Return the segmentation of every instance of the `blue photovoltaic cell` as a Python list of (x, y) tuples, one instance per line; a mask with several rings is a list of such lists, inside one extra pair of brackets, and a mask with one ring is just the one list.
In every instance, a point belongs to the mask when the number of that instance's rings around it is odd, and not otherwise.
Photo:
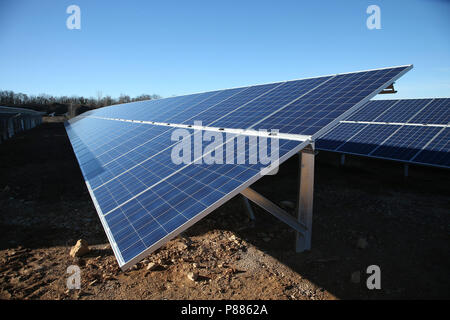
[(419, 163), (445, 167), (450, 168), (450, 128), (444, 128), (439, 134), (439, 135), (432, 140), (429, 145), (426, 146), (424, 150), (419, 153), (412, 161)]
[(408, 126), (403, 126), (391, 137), (372, 153), (373, 156), (391, 159), (405, 160), (409, 160), (423, 148), (427, 142), (431, 140), (442, 128), (438, 127)]
[(408, 123), (410, 119), (427, 105), (432, 99), (408, 99), (406, 100), (400, 100), (388, 110), (375, 119), (374, 121), (379, 122), (404, 123)]
[(419, 113), (415, 116), (409, 121), (410, 123), (431, 124), (445, 124), (445, 125), (450, 123), (450, 98), (436, 98)]
[[(112, 106), (88, 112), (66, 123), (66, 129), (97, 210), (120, 265), (125, 268), (143, 254), (155, 249), (165, 241), (205, 215), (218, 205), (258, 178), (261, 169), (268, 165), (254, 160), (254, 157), (272, 149), (271, 145), (260, 144), (257, 149), (250, 149), (250, 140), (257, 137), (239, 136), (246, 142), (234, 151), (235, 157), (244, 161), (230, 164), (196, 164), (191, 162), (199, 156), (189, 153), (187, 163), (179, 165), (173, 161), (174, 146), (183, 147), (178, 141), (181, 129), (192, 140), (194, 130), (138, 122), (148, 121), (192, 124), (194, 120), (202, 121), (204, 125), (217, 127), (278, 129), (283, 128), (288, 132), (312, 134), (324, 129), (347, 111), (396, 79), (407, 67), (394, 68), (277, 83), (195, 94), (191, 95)], [(279, 154), (284, 160), (304, 147), (307, 142), (273, 139), (269, 140), (279, 142)], [(273, 126), (258, 126), (261, 120), (266, 121)], [(210, 156), (200, 153), (200, 158), (206, 161)], [(215, 134), (203, 129), (202, 134)], [(282, 111), (282, 117), (273, 117)], [(135, 120), (131, 122), (117, 119)], [(222, 142), (214, 140), (220, 146)]]
[(375, 119), (392, 107), (394, 104), (398, 103), (398, 100), (374, 100), (367, 103), (357, 111), (345, 119), (351, 121), (375, 121)]

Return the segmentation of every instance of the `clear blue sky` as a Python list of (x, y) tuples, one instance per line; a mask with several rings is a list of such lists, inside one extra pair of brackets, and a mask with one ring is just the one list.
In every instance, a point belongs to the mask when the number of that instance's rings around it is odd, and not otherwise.
[[(450, 1), (438, 0), (424, 0), (266, 1), (194, 1), (148, 1), (44, 0), (40, 1), (0, 0), (0, 90), (12, 90), (29, 94), (39, 94), (96, 96), (97, 91), (116, 97), (123, 93), (133, 96), (145, 93), (169, 96), (216, 89), (397, 65), (414, 64), (414, 68), (397, 83), (398, 94), (382, 98), (429, 97), (450, 97)], [(366, 26), (366, 9), (371, 3), (381, 7), (381, 30), (369, 30)], [(66, 7), (76, 3), (81, 9), (81, 30), (66, 29)]]

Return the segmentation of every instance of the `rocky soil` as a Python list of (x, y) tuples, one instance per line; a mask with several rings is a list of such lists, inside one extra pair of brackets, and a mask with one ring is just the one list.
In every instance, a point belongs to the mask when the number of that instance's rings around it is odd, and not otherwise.
[[(0, 299), (283, 299), (306, 300), (337, 299), (450, 298), (450, 222), (449, 171), (411, 166), (409, 179), (403, 180), (401, 164), (355, 158), (349, 160), (346, 168), (338, 168), (338, 155), (322, 153), (317, 157), (312, 252), (294, 253), (295, 232), (262, 210), (255, 207), (256, 221), (249, 221), (240, 197), (234, 198), (125, 273), (119, 269), (87, 191), (63, 127), (62, 123), (47, 123), (0, 145)], [(297, 158), (284, 164), (277, 176), (268, 176), (258, 182), (255, 189), (291, 210), (289, 202), (295, 202)], [(373, 264), (379, 265), (382, 273), (382, 290), (368, 290), (366, 286), (366, 268)], [(67, 289), (67, 267), (78, 265), (81, 272), (81, 289)], [(87, 241), (90, 251), (80, 257), (70, 255), (71, 249), (80, 238)]]

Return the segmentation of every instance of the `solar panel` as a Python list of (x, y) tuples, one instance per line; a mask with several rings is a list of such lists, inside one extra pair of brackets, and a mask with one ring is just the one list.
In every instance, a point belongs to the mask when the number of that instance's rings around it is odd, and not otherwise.
[(423, 148), (442, 128), (438, 127), (410, 126), (404, 126), (397, 131), (375, 150), (370, 153), (370, 155), (386, 158), (392, 158), (402, 160), (409, 160)]
[(347, 118), (346, 120), (353, 121), (366, 121), (368, 122), (373, 121), (388, 110), (395, 104), (399, 102), (399, 100), (373, 100), (375, 101), (370, 101), (362, 107), (356, 112)]
[(448, 167), (450, 166), (450, 128), (444, 128), (430, 143), (427, 147), (416, 155), (412, 160), (417, 163)]
[(365, 125), (365, 127), (358, 133), (348, 140), (338, 148), (338, 151), (357, 154), (371, 154), (371, 152), (387, 139), (396, 131), (400, 128), (399, 127), (390, 125), (383, 126), (375, 125)]
[(410, 120), (410, 122), (416, 123), (431, 124), (444, 124), (446, 125), (450, 123), (450, 98), (437, 98), (432, 100), (429, 105)]
[[(280, 164), (312, 142), (313, 136), (333, 125), (341, 118), (359, 107), (374, 95), (408, 71), (412, 66), (381, 69), (224, 90), (158, 100), (118, 105), (88, 112), (66, 123), (66, 129), (93, 201), (120, 266), (127, 268), (203, 217), (223, 203), (250, 185), (262, 176), (261, 170), (269, 165), (250, 160), (257, 154), (274, 151), (271, 143), (277, 141)], [(189, 138), (194, 140), (199, 131), (203, 134), (224, 130), (225, 139), (217, 144), (216, 148), (199, 154), (190, 153), (187, 163), (177, 164), (172, 161), (172, 152), (181, 142), (172, 139), (181, 126)], [(242, 158), (241, 162), (228, 163), (223, 159), (224, 164), (206, 164), (207, 159), (218, 150), (226, 147), (228, 142), (244, 138), (245, 144), (234, 149), (234, 158)], [(258, 135), (268, 137), (268, 143), (254, 148), (251, 139), (261, 139)], [(264, 129), (281, 129), (279, 134), (270, 136), (255, 130)], [(201, 120), (203, 124), (200, 131), (189, 127), (196, 120)]]
[(410, 119), (428, 105), (431, 101), (431, 99), (410, 99), (406, 100), (400, 100), (393, 106), (374, 120), (374, 121), (379, 122), (404, 123), (409, 122)]
[(448, 136), (448, 131), (447, 127), (450, 122), (450, 99), (438, 98), (434, 99), (375, 100), (366, 104), (357, 112), (343, 120), (336, 126), (318, 139), (316, 143), (317, 149), (386, 159), (444, 167), (450, 167)]

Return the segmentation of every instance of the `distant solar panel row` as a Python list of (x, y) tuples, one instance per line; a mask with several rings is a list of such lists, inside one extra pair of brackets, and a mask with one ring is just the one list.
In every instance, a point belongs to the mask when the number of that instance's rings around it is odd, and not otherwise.
[(376, 100), (370, 101), (356, 112), (344, 120), (350, 121), (384, 122), (395, 123), (435, 124), (441, 124), (446, 125), (450, 123), (450, 98), (436, 98), (434, 99), (413, 99), (391, 100)]
[(439, 98), (439, 99), (380, 100), (370, 101), (357, 112), (341, 122), (334, 128), (317, 140), (316, 147), (320, 150), (324, 150), (373, 157), (443, 167), (450, 167), (449, 125), (450, 121), (450, 99)]
[[(243, 163), (225, 164), (194, 164), (195, 154), (190, 154), (188, 164), (176, 164), (172, 161), (171, 152), (178, 143), (171, 138), (176, 128), (172, 126), (153, 125), (152, 122), (179, 124), (192, 124), (196, 120), (202, 121), (204, 126), (224, 128), (255, 129), (280, 129), (280, 132), (310, 135), (312, 139), (347, 114), (358, 107), (409, 70), (413, 66), (405, 66), (353, 73), (284, 82), (203, 93), (171, 98), (118, 105), (90, 111), (66, 123), (66, 129), (96, 208), (120, 265), (126, 268), (192, 224), (258, 179), (267, 164), (253, 163), (248, 159), (261, 150), (271, 152), (270, 142), (256, 150), (249, 147), (250, 136), (240, 136), (247, 139)], [(277, 138), (281, 163), (305, 147), (310, 141), (293, 141)], [(235, 149), (235, 158), (243, 151)], [(191, 138), (195, 131), (186, 129)], [(218, 148), (227, 148), (224, 143), (219, 143)], [(144, 121), (149, 123), (129, 122), (125, 120)], [(203, 153), (201, 159), (208, 157)], [(105, 120), (110, 117), (117, 120)]]

